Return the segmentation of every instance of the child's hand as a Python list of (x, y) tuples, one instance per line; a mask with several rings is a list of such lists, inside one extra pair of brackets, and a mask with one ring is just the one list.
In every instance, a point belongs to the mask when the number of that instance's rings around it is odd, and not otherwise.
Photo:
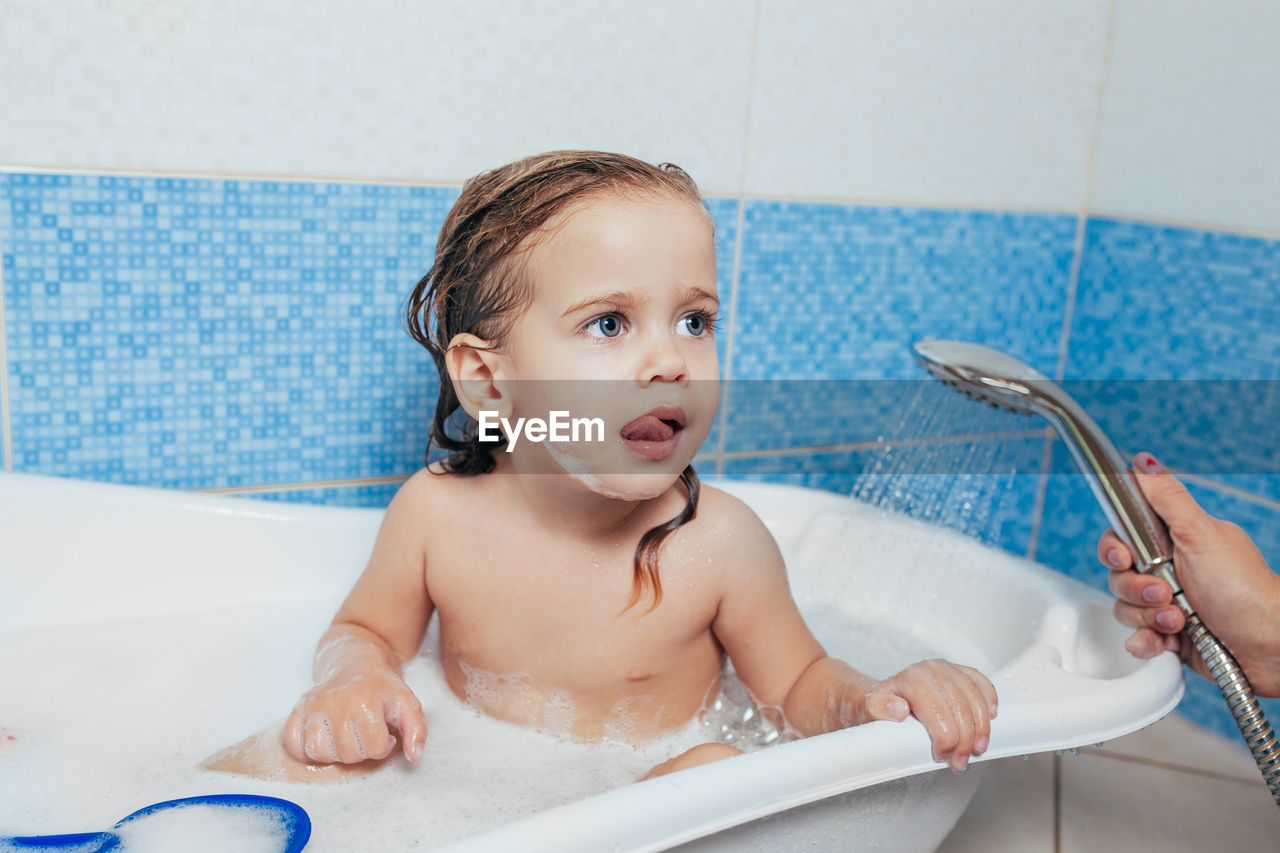
[(991, 718), (996, 717), (998, 701), (995, 688), (983, 674), (972, 667), (957, 665), (940, 658), (914, 664), (888, 679), (866, 686), (854, 712), (855, 724), (877, 720), (903, 721), (910, 713), (923, 723), (931, 736), (934, 760), (948, 762), (955, 771), (965, 770), (971, 755), (984, 753), (989, 744)]
[(426, 734), (426, 724), (419, 702), (400, 676), (387, 668), (351, 666), (339, 670), (304, 694), (285, 723), (282, 736), (285, 749), (296, 760), (306, 763), (355, 763), (386, 758), (394, 751), (397, 741), (391, 730), (399, 731), (405, 757), (414, 762), (421, 760)]

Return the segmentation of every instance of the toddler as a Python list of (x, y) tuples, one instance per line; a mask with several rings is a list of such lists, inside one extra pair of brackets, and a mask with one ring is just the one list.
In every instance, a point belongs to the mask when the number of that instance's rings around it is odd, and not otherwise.
[[(718, 406), (717, 298), (713, 224), (695, 184), (681, 169), (598, 152), (552, 152), (507, 165), (469, 180), (443, 225), (433, 266), (407, 302), (409, 332), (431, 352), (441, 377), (431, 437), (448, 455), (409, 478), (388, 507), (366, 568), (320, 642), (315, 661), (316, 685), (302, 697), (283, 727), (281, 759), (294, 779), (323, 774), (311, 768), (369, 768), (400, 748), (411, 763), (421, 759), (428, 730), (420, 704), (401, 678), (401, 666), (416, 654), (433, 613), (440, 621), (440, 660), (450, 689), (492, 716), (586, 740), (649, 740), (685, 727), (718, 691), (725, 654), (759, 706), (779, 725), (805, 736), (872, 721), (918, 717), (931, 735), (934, 757), (959, 771), (987, 748), (996, 690), (979, 671), (940, 660), (924, 661), (880, 682), (825, 654), (791, 599), (780, 551), (761, 521), (740, 500), (701, 485), (690, 463), (707, 435)], [(651, 770), (655, 776), (738, 753), (719, 743), (698, 745)], [(218, 769), (266, 772), (242, 746), (210, 763)], [(583, 427), (572, 437), (566, 417)]]

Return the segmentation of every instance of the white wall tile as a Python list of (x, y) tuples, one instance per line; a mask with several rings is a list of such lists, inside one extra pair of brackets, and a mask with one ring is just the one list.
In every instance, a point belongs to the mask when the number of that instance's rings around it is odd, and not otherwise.
[(450, 0), (345, 2), (341, 0), (145, 0), (32, 2), (0, 0), (0, 88), (4, 90), (5, 130), (0, 136), (0, 164), (113, 169), (396, 179), (454, 182), (522, 155), (563, 146), (610, 149), (682, 164), (710, 191), (735, 191), (739, 185), (747, 100), (753, 9), (750, 0), (706, 0), (700, 3), (569, 0), (534, 3)]
[(1083, 201), (1090, 136), (1102, 72), (1109, 0), (974, 0), (866, 0), (852, 4), (763, 0), (749, 142), (747, 185), (749, 193), (1076, 210)]
[(1275, 159), (1280, 149), (1280, 109), (1276, 109), (1280, 80), (1280, 6), (1271, 0), (1118, 0), (1112, 51), (1103, 100), (1092, 207), (1103, 212), (1280, 231), (1280, 170)]

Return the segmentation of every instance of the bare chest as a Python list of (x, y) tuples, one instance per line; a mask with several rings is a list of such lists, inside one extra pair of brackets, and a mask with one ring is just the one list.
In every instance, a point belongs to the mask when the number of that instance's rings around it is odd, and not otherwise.
[(501, 718), (562, 729), (591, 740), (605, 735), (622, 710), (642, 727), (671, 728), (691, 718), (720, 674), (721, 650), (711, 630), (719, 598), (706, 572), (686, 559), (680, 548), (663, 549), (659, 563), (663, 594), (657, 609), (648, 589), (633, 606), (633, 547), (591, 548), (536, 535), (514, 537), (491, 531), (486, 540), (456, 536), (429, 556), (428, 587), (440, 621), (442, 662), (453, 692)]

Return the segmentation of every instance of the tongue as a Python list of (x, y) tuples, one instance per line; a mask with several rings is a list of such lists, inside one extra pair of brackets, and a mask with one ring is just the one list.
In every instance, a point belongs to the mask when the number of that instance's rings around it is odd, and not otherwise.
[(644, 415), (625, 426), (621, 432), (621, 437), (628, 441), (657, 442), (664, 442), (670, 439), (674, 434), (675, 430), (670, 424), (652, 415)]

